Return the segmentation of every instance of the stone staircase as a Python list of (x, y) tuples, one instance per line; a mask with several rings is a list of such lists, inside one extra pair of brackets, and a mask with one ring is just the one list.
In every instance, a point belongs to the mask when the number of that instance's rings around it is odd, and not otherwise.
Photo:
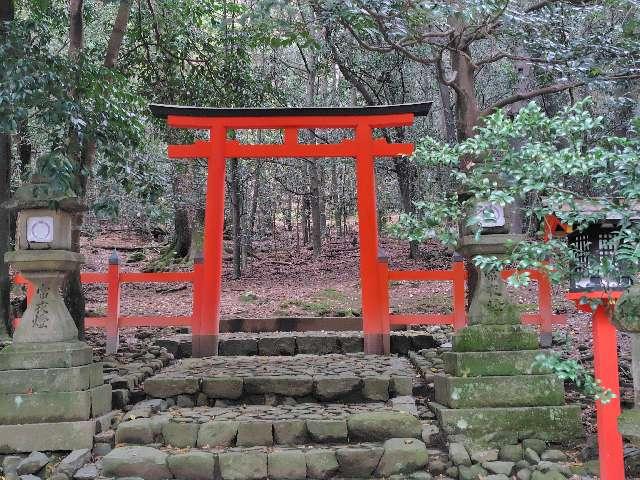
[(423, 479), (431, 478), (426, 470), (430, 455), (434, 453), (423, 441), (424, 436), (429, 444), (434, 430), (432, 414), (421, 418), (412, 393), (416, 370), (406, 357), (365, 355), (361, 353), (343, 354), (276, 356), (227, 356), (180, 360), (145, 381), (143, 387), (149, 398), (132, 406), (120, 419), (115, 429), (115, 436), (105, 441), (116, 446), (101, 459), (101, 475), (108, 477), (142, 477), (147, 480), (170, 478), (240, 480), (257, 479), (400, 478)]

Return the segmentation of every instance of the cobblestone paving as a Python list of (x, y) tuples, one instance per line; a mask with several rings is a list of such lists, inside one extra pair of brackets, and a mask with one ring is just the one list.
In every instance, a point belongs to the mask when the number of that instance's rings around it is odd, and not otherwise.
[(181, 360), (162, 370), (163, 375), (176, 374), (181, 377), (188, 376), (210, 377), (221, 376), (249, 377), (264, 376), (312, 376), (347, 375), (361, 378), (371, 376), (385, 375), (390, 376), (415, 376), (414, 371), (410, 361), (404, 357), (367, 355), (357, 354), (332, 354), (320, 356), (310, 355), (259, 357), (213, 357)]

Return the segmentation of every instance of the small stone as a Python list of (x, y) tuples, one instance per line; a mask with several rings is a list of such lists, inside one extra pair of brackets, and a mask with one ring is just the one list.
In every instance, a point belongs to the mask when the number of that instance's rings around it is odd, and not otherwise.
[(335, 400), (356, 392), (360, 390), (362, 382), (360, 378), (353, 376), (319, 376), (314, 378), (314, 386), (315, 394), (320, 400), (324, 401)]
[(492, 461), (488, 462), (484, 462), (482, 465), (486, 470), (492, 473), (497, 474), (510, 475), (515, 465), (515, 462), (503, 461)]
[(236, 444), (238, 446), (250, 447), (257, 446), (269, 446), (273, 445), (273, 430), (271, 422), (254, 421), (252, 422), (239, 422)]
[(413, 380), (411, 377), (403, 376), (392, 376), (390, 383), (390, 391), (393, 396), (411, 396), (413, 393)]
[(132, 446), (116, 448), (103, 458), (102, 463), (104, 476), (109, 477), (140, 477), (146, 480), (162, 480), (173, 477), (166, 464), (167, 454), (151, 447), (141, 446)]
[(167, 462), (169, 468), (174, 476), (179, 479), (202, 480), (213, 480), (215, 472), (217, 457), (211, 453), (199, 451), (190, 451), (190, 452), (172, 455), (168, 457)]
[(237, 377), (217, 376), (219, 377), (204, 378), (202, 382), (202, 390), (209, 398), (222, 399), (237, 399), (241, 397), (243, 392), (243, 380), (241, 377)]
[(73, 477), (76, 480), (93, 480), (98, 477), (98, 469), (96, 464), (91, 463), (83, 466), (77, 471)]
[(546, 449), (546, 442), (542, 440), (532, 438), (530, 439), (525, 439), (522, 441), (523, 449), (530, 448), (535, 451), (540, 456)]
[(440, 436), (440, 431), (439, 427), (435, 424), (427, 424), (422, 426), (422, 431), (421, 436), (424, 443), (428, 446), (433, 446), (439, 444)]
[(566, 477), (558, 471), (553, 470), (548, 472), (534, 471), (531, 476), (529, 480), (566, 480)]
[(530, 480), (531, 476), (531, 470), (530, 470), (526, 468), (518, 471), (516, 475), (516, 479), (519, 480)]
[(276, 480), (302, 480), (306, 479), (307, 473), (307, 466), (304, 452), (297, 450), (284, 450), (280, 451), (273, 451), (268, 454), (268, 471), (269, 479)]
[(7, 455), (2, 462), (2, 469), (5, 475), (8, 474), (17, 474), (17, 468), (20, 463), (24, 458), (16, 455)]
[(348, 417), (347, 422), (349, 433), (349, 438), (356, 441), (383, 441), (392, 438), (421, 438), (422, 426), (419, 420), (414, 416), (404, 412), (386, 411), (374, 411), (355, 414)]
[(507, 475), (501, 474), (492, 474), (485, 477), (484, 476), (484, 480), (509, 480), (509, 478)]
[[(423, 471), (418, 471), (411, 473), (408, 478), (411, 480), (432, 480), (432, 476), (427, 472)], [(403, 477), (399, 480), (405, 480), (407, 477), (400, 476)]]
[(547, 450), (543, 452), (541, 456), (540, 455), (541, 460), (545, 461), (558, 462), (567, 461), (567, 455), (563, 452), (559, 450), (555, 450), (551, 449), (552, 450)]
[(517, 462), (523, 459), (523, 449), (521, 445), (505, 445), (500, 448), (499, 457), (501, 460), (508, 461)]
[(267, 453), (259, 451), (244, 451), (242, 452), (223, 452), (218, 455), (221, 475), (223, 480), (261, 480), (267, 478), (268, 474), (268, 466)]
[(386, 403), (386, 405), (391, 407), (392, 409), (405, 412), (418, 417), (418, 409), (415, 400), (414, 396), (401, 396), (399, 397), (393, 397), (389, 399)]
[(383, 454), (383, 448), (377, 447), (370, 447), (363, 446), (359, 447), (350, 447), (337, 449), (336, 456), (339, 466), (339, 471), (341, 475), (351, 477), (370, 478), (377, 466)]
[(21, 460), (16, 469), (17, 474), (21, 476), (24, 475), (34, 474), (44, 467), (49, 461), (48, 456), (41, 452), (35, 452), (30, 453), (26, 458)]
[(66, 474), (59, 472), (55, 473), (54, 473), (46, 480), (69, 480), (69, 478)]
[(529, 463), (534, 465), (540, 462), (540, 458), (537, 452), (531, 448), (527, 447), (524, 451), (524, 460), (525, 460)]
[(459, 472), (459, 471), (458, 467), (454, 466), (450, 466), (452, 467), (447, 468), (446, 472), (445, 472), (447, 476), (454, 479), (458, 478)]
[(152, 443), (154, 439), (152, 428), (152, 421), (148, 418), (137, 418), (135, 419), (120, 423), (116, 431), (115, 440), (118, 444), (124, 443), (131, 444), (144, 445)]
[(306, 452), (305, 454), (307, 469), (307, 474), (309, 478), (321, 480), (327, 479), (333, 477), (340, 467), (337, 461), (335, 451), (327, 449), (314, 449)]
[(458, 466), (458, 476), (459, 480), (483, 480), (487, 475), (487, 471), (479, 465), (476, 464), (471, 466), (461, 465)]
[(179, 448), (194, 447), (196, 446), (200, 424), (195, 423), (187, 423), (169, 422), (163, 425), (162, 432), (164, 442), (168, 445)]
[(463, 444), (459, 443), (451, 443), (449, 446), (449, 456), (454, 465), (459, 466), (471, 466), (472, 464), (471, 459), (466, 449)]
[(395, 438), (385, 441), (383, 445), (384, 451), (377, 468), (376, 473), (382, 476), (386, 476), (394, 474), (409, 473), (422, 468), (427, 464), (428, 458), (428, 454), (425, 444), (419, 440), (412, 438)]
[(233, 421), (210, 421), (201, 425), (198, 433), (197, 442), (197, 447), (223, 447), (234, 446), (238, 430), (239, 422)]
[(479, 463), (490, 462), (498, 460), (498, 449), (487, 449), (485, 450), (478, 450), (472, 451), (470, 456), (472, 461), (475, 463)]
[(65, 474), (69, 477), (71, 477), (86, 463), (91, 459), (91, 450), (87, 449), (78, 449), (80, 450), (75, 450), (70, 453), (59, 462), (56, 468), (56, 472)]
[(113, 450), (113, 446), (111, 444), (107, 443), (94, 443), (94, 446), (92, 452), (93, 456), (100, 457), (104, 456)]
[(20, 475), (18, 478), (21, 480), (41, 480), (40, 477), (36, 476), (32, 474), (28, 474), (24, 475)]
[(306, 423), (309, 434), (312, 440), (322, 443), (326, 443), (346, 441), (348, 437), (347, 422), (344, 420), (313, 420), (309, 419)]
[[(436, 458), (432, 460), (429, 460), (428, 465), (428, 469), (431, 474), (436, 475), (440, 475), (446, 472), (448, 468), (448, 464), (440, 458)], [(457, 468), (455, 477), (457, 477)], [(451, 476), (448, 472), (447, 475)]]
[(274, 443), (281, 445), (298, 445), (306, 443), (308, 437), (306, 423), (302, 420), (281, 420), (277, 421), (274, 421), (273, 425)]
[(365, 377), (363, 380), (363, 395), (365, 399), (373, 401), (387, 401), (389, 398), (389, 385), (390, 381), (389, 377), (379, 376), (374, 377)]

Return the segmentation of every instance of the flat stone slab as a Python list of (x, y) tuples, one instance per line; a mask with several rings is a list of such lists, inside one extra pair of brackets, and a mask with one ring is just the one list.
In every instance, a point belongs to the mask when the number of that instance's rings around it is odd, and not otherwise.
[(529, 327), (520, 325), (485, 325), (481, 324), (464, 327), (454, 334), (452, 342), (454, 352), (474, 352), (499, 351), (536, 350), (539, 346), (539, 342), (537, 333)]
[(148, 444), (160, 441), (174, 447), (214, 447), (292, 445), (303, 445), (313, 443), (355, 442), (362, 441), (382, 441), (392, 438), (420, 438), (422, 430), (421, 422), (414, 416), (404, 411), (394, 409), (381, 403), (349, 404), (327, 404), (310, 403), (278, 406), (246, 405), (222, 408), (215, 407), (173, 408), (149, 417), (140, 417), (122, 421), (116, 430), (116, 443)]
[[(247, 356), (213, 357), (181, 360), (163, 370), (157, 375), (145, 380), (144, 391), (154, 398), (167, 398), (179, 395), (192, 395), (202, 392), (210, 399), (245, 399), (251, 396), (271, 394), (279, 396), (300, 398), (312, 396), (323, 401), (330, 401), (338, 399), (361, 400), (379, 400), (387, 396), (410, 395), (412, 382), (416, 374), (410, 362), (404, 357), (355, 354), (276, 356)], [(387, 379), (385, 396), (378, 384), (372, 389), (371, 378)]]
[[(247, 332), (221, 333), (219, 339), (219, 354), (223, 356), (249, 356), (253, 355), (270, 356), (287, 356), (299, 354), (310, 354), (314, 355), (360, 353), (365, 349), (362, 331), (334, 331), (330, 332), (310, 331), (282, 331), (280, 332)], [(390, 333), (391, 353), (405, 355), (410, 350), (418, 350), (437, 346), (439, 342), (431, 333), (423, 331), (409, 331), (403, 330)], [(185, 358), (190, 356), (192, 351), (191, 334), (175, 334), (170, 336), (160, 338), (155, 341), (156, 345), (164, 347), (177, 358)]]
[(537, 355), (548, 353), (544, 350), (522, 350), (520, 351), (465, 352), (442, 352), (442, 358), (444, 362), (444, 371), (448, 374), (459, 377), (494, 376), (544, 374), (549, 372), (534, 366)]
[(54, 368), (23, 370), (8, 370), (0, 371), (0, 393), (26, 394), (32, 392), (67, 392), (83, 390), (103, 385), (102, 370), (102, 364), (96, 363), (81, 366), (62, 368)]
[(487, 377), (454, 377), (447, 375), (435, 375), (435, 401), (450, 408), (543, 406), (564, 404), (564, 384), (555, 374), (545, 375), (491, 376)]
[(93, 357), (93, 352), (90, 346), (83, 342), (57, 342), (53, 343), (35, 343), (13, 344), (8, 346), (0, 351), (0, 370), (22, 370), (56, 368), (65, 368), (91, 364)]
[(16, 425), (0, 425), (0, 454), (40, 451), (69, 451), (92, 447), (94, 434), (96, 433), (96, 421), (91, 419), (86, 421), (46, 423), (39, 423)]
[(68, 392), (35, 392), (27, 394), (0, 394), (0, 424), (27, 424), (59, 421), (64, 422), (89, 419), (103, 414), (110, 410), (111, 404), (111, 388), (109, 384), (87, 390)]
[(584, 436), (583, 428), (581, 420), (581, 408), (577, 405), (548, 406), (530, 407), (477, 408), (451, 409), (434, 402), (430, 404), (435, 411), (443, 431), (449, 435), (462, 434), (473, 439), (480, 439), (489, 443), (514, 444), (520, 439), (533, 438), (553, 442), (562, 442)]

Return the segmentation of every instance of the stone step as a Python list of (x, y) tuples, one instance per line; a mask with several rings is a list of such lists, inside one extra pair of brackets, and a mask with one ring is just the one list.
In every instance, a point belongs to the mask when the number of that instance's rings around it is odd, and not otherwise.
[(330, 354), (321, 356), (313, 355), (279, 356), (270, 357), (250, 356), (227, 357), (223, 356), (180, 360), (144, 382), (143, 388), (149, 397), (171, 399), (179, 406), (243, 403), (255, 404), (278, 403), (292, 399), (305, 402), (347, 401), (351, 402), (372, 401), (385, 401), (391, 397), (412, 395), (412, 383), (417, 374), (409, 361), (404, 357), (355, 354)]
[(454, 352), (469, 352), (502, 351), (535, 350), (539, 348), (539, 342), (537, 333), (529, 327), (520, 325), (486, 325), (472, 325), (461, 329), (454, 334), (452, 343)]
[(272, 480), (348, 478), (386, 478), (393, 475), (424, 471), (428, 460), (428, 451), (423, 442), (413, 438), (395, 438), (379, 443), (364, 443), (352, 445), (325, 445), (313, 448), (246, 448), (183, 450), (159, 449), (143, 446), (119, 446), (103, 457), (101, 477), (137, 477), (147, 480), (159, 480), (177, 478), (184, 480), (260, 480), (268, 478)]
[(463, 352), (445, 352), (441, 355), (444, 362), (444, 371), (448, 374), (459, 377), (494, 376), (544, 374), (549, 372), (534, 366), (537, 355), (549, 353), (544, 350), (522, 350), (520, 351)]
[(455, 377), (448, 375), (435, 375), (435, 401), (450, 408), (491, 407), (516, 407), (558, 405), (564, 405), (564, 384), (555, 374), (543, 375), (488, 376), (484, 377)]
[(482, 443), (489, 443), (506, 445), (515, 443), (519, 440), (527, 438), (534, 438), (554, 442), (562, 442), (575, 439), (584, 436), (580, 406), (575, 405), (525, 407), (479, 408), (452, 409), (433, 402), (429, 405), (435, 412), (443, 432), (448, 436), (462, 435)]
[(0, 394), (29, 394), (35, 392), (69, 392), (87, 389), (103, 385), (102, 366), (99, 362), (86, 365), (64, 368), (49, 368), (25, 370), (0, 370)]
[(275, 406), (249, 405), (223, 408), (219, 407), (166, 408), (166, 400), (152, 400), (138, 403), (124, 417), (117, 427), (115, 440), (117, 444), (128, 444), (145, 445), (158, 443), (179, 448), (249, 447), (281, 445), (301, 445), (327, 443), (344, 443), (370, 441), (383, 441), (393, 438), (421, 438), (423, 427), (421, 421), (414, 415), (398, 408), (393, 408), (382, 403), (354, 404), (300, 404)]
[[(315, 355), (357, 353), (363, 352), (364, 342), (362, 332), (356, 331), (326, 331), (324, 332), (279, 332), (257, 333), (221, 333), (219, 339), (219, 355), (226, 356), (249, 356), (253, 355), (270, 356), (287, 356), (299, 354), (311, 354)], [(416, 331), (399, 331), (390, 333), (390, 343), (391, 353), (406, 355), (411, 349), (415, 351), (436, 346), (445, 339), (443, 335), (437, 338), (428, 332)], [(191, 334), (174, 334), (156, 340), (154, 344), (165, 348), (177, 358), (186, 358), (191, 356), (192, 349)]]

